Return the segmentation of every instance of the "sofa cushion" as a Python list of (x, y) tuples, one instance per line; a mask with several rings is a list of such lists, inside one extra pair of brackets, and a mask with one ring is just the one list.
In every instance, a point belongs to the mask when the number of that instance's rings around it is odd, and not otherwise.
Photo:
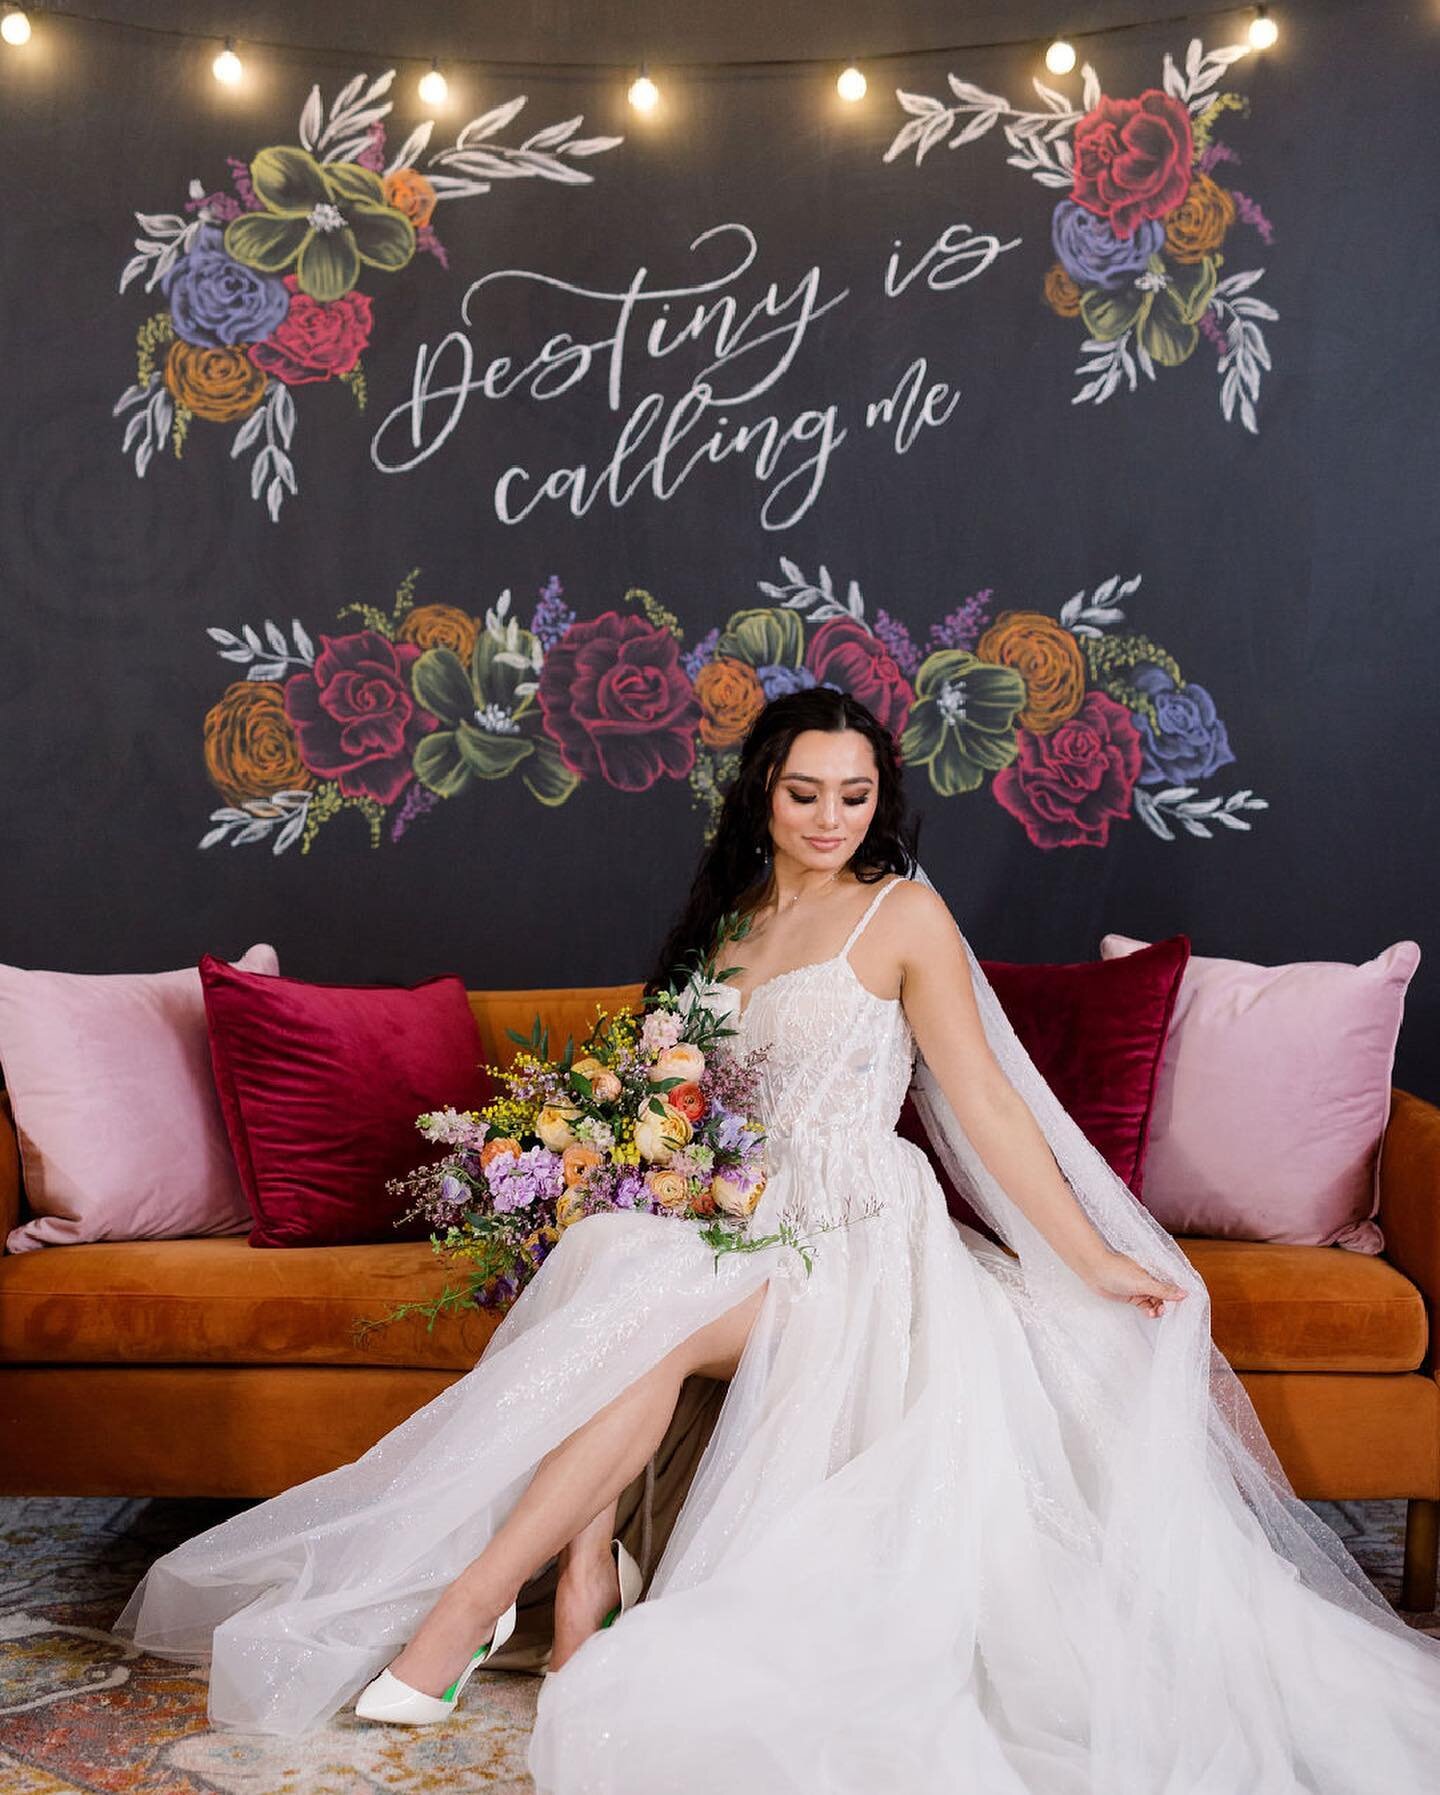
[[(1184, 973), (1158, 1082), (1150, 1144), (1146, 1205), (1171, 1233), (1292, 1244), (1335, 1245), (1369, 1255), (1383, 1251), (1384, 1237), (1378, 1223), (1378, 1158), (1389, 1111), (1394, 1058), (1406, 993), (1421, 956), (1417, 942), (1402, 939), (1365, 964), (1307, 960), (1274, 966), (1193, 954)], [(1106, 935), (1100, 945), (1105, 960), (1144, 951), (1144, 944), (1124, 935)]]
[[(354, 1339), (354, 1323), (383, 1316), (398, 1302), (434, 1297), (457, 1278), (422, 1242), (257, 1252), (238, 1238), (99, 1244), (0, 1260), (0, 1361), (23, 1363), (365, 1365), (466, 1371), (475, 1363), (499, 1321), (494, 1313), (477, 1311), (441, 1319), (431, 1331), (413, 1318)], [(1237, 1370), (1405, 1372), (1421, 1365), (1427, 1341), (1425, 1309), (1418, 1289), (1385, 1260), (1318, 1248), (1184, 1238), (1178, 1242), (1208, 1286), (1216, 1342)]]
[[(6, 1250), (16, 1254), (78, 1242), (230, 1234), (245, 1230), (249, 1215), (231, 1155), (211, 1073), (200, 975), (194, 967), (161, 973), (85, 975), (0, 966), (0, 1059), (19, 1134), (29, 1216), (7, 1233)], [(253, 976), (278, 973), (276, 950), (260, 943), (237, 963)]]
[(426, 1241), (257, 1252), (242, 1238), (227, 1238), (89, 1245), (0, 1259), (0, 1361), (46, 1363), (374, 1365), (467, 1370), (474, 1364), (498, 1322), (490, 1311), (443, 1318), (428, 1333), (423, 1320), (408, 1319), (354, 1339), (354, 1323), (383, 1317), (399, 1302), (429, 1298), (462, 1281), (455, 1267), (441, 1264)]
[(1421, 1367), (1429, 1338), (1425, 1308), (1419, 1288), (1383, 1258), (1318, 1247), (1182, 1236), (1176, 1240), (1206, 1284), (1212, 1306), (1211, 1330), (1217, 1345), (1236, 1371), (1284, 1371), (1406, 1372)]
[(436, 977), (412, 987), (330, 985), (285, 978), (259, 979), (206, 956), (200, 966), (215, 1082), (240, 1177), (255, 1222), (249, 1240), (257, 1248), (381, 1243), (429, 1233), (423, 1220), (395, 1226), (406, 1201), (390, 1191), (387, 1183), (437, 1155), (416, 1132), (415, 1118), (427, 1109), (475, 1109), (488, 1102), (493, 1088), (481, 1061), (482, 1045), (459, 977)]

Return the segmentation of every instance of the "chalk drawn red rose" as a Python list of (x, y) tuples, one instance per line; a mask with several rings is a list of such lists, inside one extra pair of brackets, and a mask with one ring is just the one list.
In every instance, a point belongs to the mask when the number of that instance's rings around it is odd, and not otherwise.
[(815, 629), (804, 662), (820, 684), (830, 682), (847, 691), (867, 707), (897, 739), (904, 729), (914, 697), (913, 688), (879, 637), (851, 618), (832, 618)]
[(368, 295), (353, 290), (333, 302), (322, 303), (299, 291), (296, 277), (288, 274), (283, 281), (292, 296), (287, 314), (265, 341), (253, 344), (249, 351), (251, 362), (285, 384), (296, 385), (321, 381), (352, 371), (369, 341), (372, 324), (372, 302)]
[(700, 707), (680, 660), (675, 636), (638, 616), (610, 612), (572, 624), (545, 655), (537, 694), (547, 732), (557, 743), (564, 764), (583, 779), (598, 776), (622, 791), (645, 791), (661, 777), (686, 778), (693, 768)]
[(417, 704), (410, 689), (409, 670), (421, 651), (412, 645), (396, 645), (374, 630), (341, 637), (320, 636), (320, 651), (311, 670), (293, 675), (285, 684), (285, 710), (295, 728), (302, 762), (320, 778), (336, 780), (345, 797), (370, 798), (383, 805), (393, 804), (413, 776), (412, 755), (419, 739), (438, 726), (437, 719)]
[(1042, 737), (1024, 729), (1017, 731), (1018, 758), (993, 776), (993, 794), (1023, 826), (1032, 844), (1043, 849), (1085, 845), (1106, 846), (1110, 823), (1127, 818), (1142, 759), (1140, 738), (1128, 711), (1103, 693), (1091, 691), (1076, 714)]
[(1162, 217), (1180, 205), (1189, 189), (1193, 144), (1190, 116), (1184, 103), (1153, 87), (1134, 99), (1103, 98), (1077, 125), (1074, 134), (1074, 178), (1071, 199), (1107, 219), (1118, 238), (1128, 239), (1143, 220)]

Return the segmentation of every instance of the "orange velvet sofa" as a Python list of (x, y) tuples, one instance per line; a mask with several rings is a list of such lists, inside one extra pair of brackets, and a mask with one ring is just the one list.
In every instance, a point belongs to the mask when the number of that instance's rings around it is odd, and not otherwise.
[[(0, 1493), (262, 1497), (351, 1460), (473, 1364), (496, 1325), (487, 1314), (394, 1324), (357, 1341), (353, 1323), (444, 1287), (448, 1274), (423, 1243), (258, 1251), (238, 1237), (84, 1244), (0, 1258)], [(1182, 1237), (1179, 1243), (1208, 1287), (1215, 1341), (1242, 1379), (1297, 1493), (1309, 1499), (1408, 1499), (1403, 1605), (1423, 1611), (1435, 1606), (1440, 1513), (1440, 1365), (1434, 1334), (1440, 1294), (1440, 1109), (1397, 1088), (1381, 1157), (1382, 1257), (1325, 1248)], [(637, 1003), (640, 984), (607, 987), (473, 992), (470, 997), (488, 1061), (506, 1063), (515, 1050), (506, 1030), (528, 1036), (537, 1013), (549, 1028), (552, 1048), (585, 1036), (597, 1012)], [(24, 1214), (14, 1127), (0, 1111), (0, 1239)]]

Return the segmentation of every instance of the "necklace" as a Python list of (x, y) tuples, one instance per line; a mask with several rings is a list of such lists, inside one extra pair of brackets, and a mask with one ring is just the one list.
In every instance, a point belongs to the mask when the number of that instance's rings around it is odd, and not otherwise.
[[(808, 888), (803, 887), (777, 905), (777, 914), (788, 905), (792, 905), (805, 895)], [(838, 868), (829, 877), (818, 886), (813, 889), (817, 890), (824, 889), (838, 878), (840, 873), (844, 868)]]

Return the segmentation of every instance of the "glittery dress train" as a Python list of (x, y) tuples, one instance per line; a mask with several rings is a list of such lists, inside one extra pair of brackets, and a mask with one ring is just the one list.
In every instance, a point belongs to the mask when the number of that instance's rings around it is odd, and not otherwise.
[[(894, 880), (881, 887), (839, 955), (764, 981), (745, 1002), (723, 985), (742, 1044), (769, 1045), (760, 1109), (768, 1131), (768, 1180), (755, 1226), (821, 1227), (810, 1274), (789, 1247), (715, 1260), (688, 1228), (663, 1218), (617, 1212), (569, 1228), (471, 1371), (356, 1462), (242, 1513), (159, 1560), (118, 1624), (155, 1649), (211, 1655), (211, 1713), (218, 1724), (291, 1734), (322, 1722), (382, 1667), (518, 1500), (539, 1458), (681, 1340), (764, 1284), (768, 1294), (644, 1600), (542, 1683), (528, 1761), (540, 1795), (1150, 1795), (1402, 1795), (1440, 1747), (1440, 1674), (1434, 1659), (1308, 1590), (1215, 1484), (1196, 1484), (1188, 1512), (1145, 1515), (1170, 1583), (1141, 1640), (1119, 1603), (1098, 1517), (1112, 1499), (1107, 1418), (1051, 1399), (1084, 1346), (1056, 1338), (1003, 1251), (951, 1218), (926, 1154), (894, 1132), (916, 1055), (904, 1009), (862, 985), (848, 954)], [(472, 1684), (461, 1714), (483, 1707), (483, 1677)]]

